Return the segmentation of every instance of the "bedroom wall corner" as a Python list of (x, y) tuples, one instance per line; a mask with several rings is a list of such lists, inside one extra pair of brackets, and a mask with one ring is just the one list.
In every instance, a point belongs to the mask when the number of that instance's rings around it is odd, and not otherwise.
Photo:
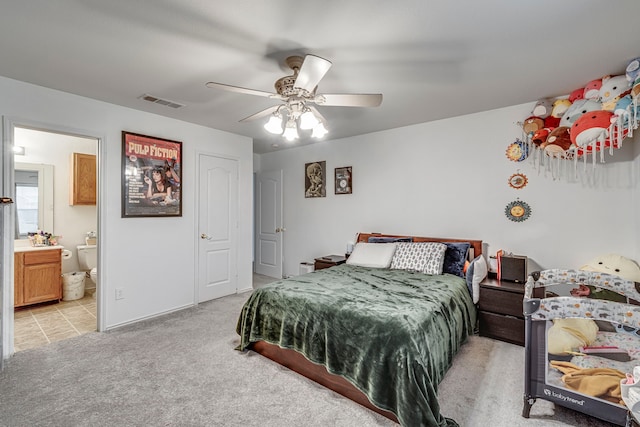
[[(337, 140), (332, 140), (260, 155), (261, 171), (282, 169), (284, 176), (284, 214), (287, 231), (284, 242), (285, 274), (296, 275), (300, 262), (329, 254), (341, 254), (357, 232), (378, 232), (396, 234), (483, 239), (489, 256), (500, 249), (527, 256), (542, 268), (576, 268), (601, 253), (614, 252), (633, 255), (638, 252), (637, 239), (628, 233), (630, 228), (638, 228), (638, 184), (633, 172), (638, 156), (632, 144), (626, 144), (612, 156), (606, 155), (605, 163), (597, 163), (594, 172), (584, 172), (582, 164), (577, 168), (578, 179), (571, 174), (573, 162), (567, 165), (567, 177), (557, 180), (546, 168), (537, 168), (532, 161), (513, 162), (506, 157), (506, 148), (517, 138), (522, 138), (520, 123), (533, 107), (534, 102), (515, 106)], [(304, 198), (304, 164), (315, 161), (326, 161), (326, 198)], [(353, 194), (334, 195), (334, 168), (353, 166)], [(532, 216), (520, 223), (507, 220), (504, 208), (513, 200), (523, 200), (532, 207)], [(528, 185), (520, 190), (508, 186), (509, 177), (518, 171), (528, 176)]]

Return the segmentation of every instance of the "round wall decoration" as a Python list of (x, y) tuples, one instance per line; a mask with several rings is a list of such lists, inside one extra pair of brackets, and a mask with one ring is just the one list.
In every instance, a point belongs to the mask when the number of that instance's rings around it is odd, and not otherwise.
[(531, 213), (531, 209), (529, 205), (525, 202), (518, 200), (511, 202), (505, 207), (505, 214), (508, 219), (515, 222), (522, 222), (526, 220), (530, 217)]
[(506, 152), (507, 159), (518, 162), (525, 160), (528, 157), (529, 151), (527, 144), (519, 139), (516, 139), (516, 141), (512, 143), (507, 147)]
[(528, 178), (523, 174), (518, 171), (518, 172), (514, 174), (509, 178), (508, 182), (511, 187), (515, 189), (519, 189), (523, 188), (527, 185), (528, 181)]

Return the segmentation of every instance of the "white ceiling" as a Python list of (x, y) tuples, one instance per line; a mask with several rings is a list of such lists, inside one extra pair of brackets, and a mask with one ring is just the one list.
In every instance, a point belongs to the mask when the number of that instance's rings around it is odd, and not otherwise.
[[(0, 12), (0, 75), (112, 103), (252, 137), (256, 154), (292, 146), (261, 128), (264, 120), (240, 124), (239, 120), (276, 103), (270, 99), (207, 88), (204, 83), (212, 81), (272, 92), (275, 80), (290, 73), (283, 62), (288, 55), (312, 53), (332, 61), (333, 66), (318, 86), (318, 93), (381, 93), (385, 96), (379, 108), (317, 107), (326, 118), (330, 132), (327, 138), (335, 139), (529, 102), (542, 98), (564, 95), (605, 74), (623, 74), (628, 61), (640, 55), (640, 0), (397, 0), (319, 0), (315, 1), (273, 0), (23, 0), (3, 2)], [(186, 105), (177, 110), (138, 99), (145, 93)], [(296, 145), (314, 142), (303, 137)]]

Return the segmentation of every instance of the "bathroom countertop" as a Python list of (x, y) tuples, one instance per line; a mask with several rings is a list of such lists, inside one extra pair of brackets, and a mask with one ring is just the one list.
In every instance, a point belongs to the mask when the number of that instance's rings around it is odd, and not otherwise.
[(14, 243), (14, 252), (40, 251), (45, 250), (63, 250), (64, 246), (60, 245), (50, 246), (36, 246), (38, 247), (31, 246), (29, 240), (16, 240)]

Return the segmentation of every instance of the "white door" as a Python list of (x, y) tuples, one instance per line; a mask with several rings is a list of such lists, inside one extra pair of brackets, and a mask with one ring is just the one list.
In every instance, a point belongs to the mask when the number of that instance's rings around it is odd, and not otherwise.
[(283, 171), (261, 172), (257, 174), (255, 195), (256, 215), (255, 273), (279, 279), (283, 277), (283, 249), (282, 234), (285, 230), (283, 226), (282, 215), (282, 194)]
[(202, 302), (232, 294), (237, 293), (237, 255), (238, 199), (238, 164), (236, 160), (201, 154), (198, 161), (199, 173), (199, 195), (198, 199), (199, 211), (198, 223), (199, 227), (198, 268), (198, 301)]

